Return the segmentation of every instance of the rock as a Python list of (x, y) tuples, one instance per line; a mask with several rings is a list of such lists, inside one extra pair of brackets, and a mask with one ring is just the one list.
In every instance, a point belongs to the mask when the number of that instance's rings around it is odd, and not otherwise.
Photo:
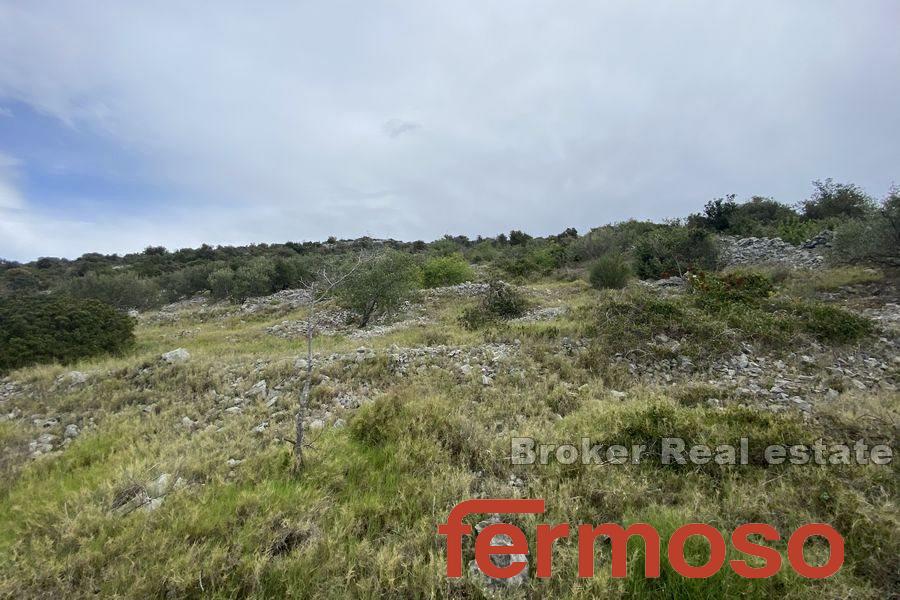
[(146, 486), (146, 491), (149, 497), (154, 498), (159, 498), (165, 495), (169, 490), (171, 482), (171, 475), (168, 473), (162, 473), (157, 479)]
[(826, 229), (815, 236), (804, 242), (800, 247), (804, 249), (827, 248), (831, 247), (834, 237), (834, 232)]
[(467, 364), (463, 364), (460, 368), (461, 373), (465, 376), (469, 376), (472, 370), (471, 366)]
[(78, 436), (80, 432), (78, 426), (74, 424), (70, 424), (66, 426), (64, 434), (66, 438), (74, 438)]
[(187, 416), (183, 416), (181, 422), (183, 426), (189, 429), (193, 429), (197, 423), (194, 421)]
[(726, 266), (740, 266), (762, 264), (771, 264), (785, 266), (791, 268), (814, 268), (824, 265), (824, 257), (820, 254), (807, 249), (794, 246), (778, 238), (738, 238), (730, 236), (720, 236), (721, 258)]
[(47, 433), (43, 433), (35, 440), (29, 443), (29, 447), (32, 457), (36, 457), (53, 451), (53, 443), (57, 438), (57, 436)]
[(340, 418), (334, 422), (333, 427), (336, 428), (342, 428), (346, 426), (346, 422), (344, 419)]
[(261, 434), (265, 432), (269, 425), (268, 421), (264, 421), (252, 429), (253, 433)]
[(621, 391), (615, 390), (610, 390), (610, 395), (617, 399), (623, 399), (626, 397), (626, 393)]
[(267, 384), (266, 380), (261, 380), (255, 384), (247, 391), (245, 395), (249, 398), (255, 398), (262, 397), (266, 396), (267, 392)]
[[(527, 556), (523, 554), (497, 554), (489, 556), (491, 561), (497, 567), (506, 567), (515, 562), (522, 562), (526, 565), (516, 576), (504, 579), (498, 579), (485, 575), (478, 567), (475, 559), (469, 562), (469, 575), (476, 582), (491, 592), (498, 592), (508, 588), (517, 587), (528, 580), (529, 570)], [(505, 534), (495, 534), (491, 540), (491, 546), (513, 546), (512, 538)], [(479, 534), (490, 525), (501, 522), (496, 515), (489, 519), (479, 523), (474, 527)]]
[(71, 371), (62, 375), (58, 378), (58, 382), (72, 386), (81, 385), (87, 382), (88, 376), (84, 373), (80, 371)]
[(485, 386), (489, 386), (493, 384), (493, 382), (492, 378), (487, 375), (483, 375), (482, 378), (482, 384)]
[(826, 399), (831, 400), (837, 399), (839, 395), (838, 391), (831, 388), (828, 388), (827, 392), (826, 393)]
[(311, 421), (309, 425), (309, 429), (312, 430), (319, 430), (324, 428), (325, 427), (325, 423), (323, 420), (319, 419), (314, 419), (316, 420)]
[(177, 349), (167, 352), (161, 355), (163, 361), (169, 364), (174, 364), (186, 362), (190, 358), (190, 354), (185, 348), (177, 348)]
[(127, 312), (128, 316), (134, 318), (138, 318), (140, 314), (138, 310), (134, 309), (129, 309)]
[(746, 354), (741, 353), (737, 358), (736, 363), (737, 367), (742, 369), (746, 369), (749, 365), (750, 361)]
[(295, 368), (302, 370), (306, 370), (308, 368), (308, 364), (309, 364), (307, 360), (303, 358), (298, 358), (295, 362), (294, 364)]
[(141, 505), (141, 509), (147, 512), (152, 512), (159, 508), (162, 504), (164, 499), (161, 497), (156, 498), (152, 498), (148, 501)]
[(225, 409), (225, 412), (231, 414), (238, 414), (242, 413), (242, 407), (238, 405), (235, 405)]
[(230, 458), (226, 461), (227, 466), (231, 468), (235, 467), (243, 462), (244, 461), (240, 459)]
[(682, 287), (686, 284), (683, 278), (679, 276), (672, 276), (672, 277), (656, 280), (655, 285), (662, 287)]

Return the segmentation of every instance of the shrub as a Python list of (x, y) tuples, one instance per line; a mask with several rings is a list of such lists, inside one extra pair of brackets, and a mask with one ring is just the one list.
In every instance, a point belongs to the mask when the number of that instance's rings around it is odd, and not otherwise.
[(837, 307), (818, 302), (796, 302), (791, 306), (793, 314), (799, 317), (799, 322), (803, 330), (814, 335), (819, 341), (835, 343), (848, 343), (859, 339), (872, 332), (873, 326), (870, 320)]
[(235, 270), (233, 284), (230, 296), (233, 301), (240, 302), (250, 297), (266, 295), (274, 291), (273, 283), (276, 275), (276, 268), (275, 263), (272, 259), (265, 257), (257, 257)]
[(37, 291), (43, 287), (40, 278), (30, 269), (26, 267), (13, 267), (6, 270), (3, 278), (4, 288), (10, 292), (17, 293), (28, 293)]
[(863, 217), (873, 209), (873, 202), (859, 187), (853, 184), (834, 183), (830, 178), (823, 181), (813, 181), (815, 191), (811, 197), (802, 203), (804, 216), (809, 219), (824, 219), (833, 217), (858, 218)]
[(213, 297), (219, 299), (223, 299), (229, 297), (234, 285), (234, 271), (228, 267), (223, 267), (214, 271), (209, 275), (208, 284), (210, 290)]
[(638, 238), (633, 249), (637, 274), (643, 278), (657, 278), (684, 273), (690, 271), (712, 270), (717, 267), (718, 249), (711, 235), (703, 229), (669, 226), (651, 231)]
[(771, 237), (775, 226), (784, 221), (798, 218), (797, 213), (792, 209), (769, 198), (755, 196), (748, 201), (740, 204), (734, 201), (734, 194), (707, 203), (703, 214), (689, 216), (688, 224), (713, 231), (743, 236), (756, 236)]
[(64, 291), (68, 294), (78, 298), (98, 300), (119, 309), (143, 309), (159, 305), (162, 299), (158, 283), (154, 279), (143, 278), (134, 273), (127, 271), (123, 272), (105, 273), (90, 272), (83, 276), (72, 280), (65, 286)]
[(565, 263), (566, 252), (565, 248), (554, 241), (546, 243), (531, 242), (528, 246), (513, 246), (512, 254), (500, 258), (496, 263), (501, 271), (510, 276), (526, 279), (535, 275), (548, 274), (555, 268)]
[(291, 257), (279, 257), (275, 259), (272, 286), (273, 291), (277, 291), (294, 288), (313, 277), (315, 272), (315, 266), (313, 261), (306, 257), (296, 256)]
[(590, 282), (593, 287), (599, 289), (619, 289), (624, 288), (632, 274), (630, 266), (624, 257), (619, 254), (609, 254), (597, 260), (591, 267), (589, 277)]
[(364, 327), (374, 315), (392, 312), (416, 290), (419, 279), (419, 271), (412, 256), (395, 250), (387, 250), (381, 255), (362, 265), (344, 281), (337, 293), (340, 300), (345, 306), (356, 314), (360, 328)]
[(58, 295), (20, 296), (0, 299), (0, 371), (18, 368), (38, 363), (56, 362), (67, 363), (86, 357), (107, 353), (118, 353), (130, 347), (134, 341), (133, 331), (134, 320), (108, 305), (94, 299), (81, 299)]
[(836, 228), (830, 257), (837, 262), (900, 262), (900, 189), (894, 188), (878, 209), (863, 218), (843, 223)]
[(711, 305), (719, 303), (754, 303), (770, 297), (774, 291), (774, 284), (769, 277), (761, 273), (749, 271), (736, 271), (719, 275), (702, 272), (693, 276), (690, 280), (692, 290), (699, 295), (701, 299)]
[(210, 262), (206, 262), (195, 265), (191, 265), (174, 272), (163, 275), (160, 279), (160, 285), (167, 299), (171, 301), (190, 296), (208, 289), (211, 273), (219, 268), (222, 263)]
[(802, 244), (802, 243), (826, 229), (832, 229), (843, 220), (840, 218), (833, 217), (829, 219), (815, 220), (807, 220), (798, 216), (787, 219), (778, 223), (768, 235), (768, 237), (777, 237), (786, 242), (796, 245)]
[(476, 329), (496, 321), (515, 318), (524, 315), (528, 307), (528, 300), (514, 287), (498, 280), (493, 280), (488, 285), (488, 289), (477, 306), (466, 309), (460, 317), (461, 324), (468, 329)]
[(665, 227), (653, 223), (631, 220), (613, 225), (606, 225), (593, 229), (585, 235), (572, 242), (568, 249), (570, 259), (577, 262), (597, 258), (610, 253), (625, 253), (631, 250), (636, 240), (643, 235), (660, 228)]
[(454, 254), (448, 256), (431, 258), (426, 261), (422, 267), (423, 285), (427, 288), (457, 284), (474, 279), (474, 273), (469, 265), (461, 255)]

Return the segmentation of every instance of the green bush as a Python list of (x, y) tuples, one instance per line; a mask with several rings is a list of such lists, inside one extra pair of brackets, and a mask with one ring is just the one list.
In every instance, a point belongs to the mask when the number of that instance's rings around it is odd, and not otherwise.
[(600, 258), (592, 265), (589, 275), (589, 279), (592, 286), (597, 289), (619, 289), (624, 288), (632, 274), (630, 266), (624, 257), (619, 254), (610, 254)]
[(900, 189), (894, 188), (878, 209), (863, 218), (844, 222), (836, 228), (830, 258), (836, 262), (875, 262), (900, 264)]
[(143, 309), (159, 305), (162, 301), (162, 297), (158, 283), (154, 279), (143, 278), (134, 273), (126, 271), (122, 272), (104, 273), (90, 272), (82, 277), (72, 279), (64, 288), (65, 293), (78, 298), (98, 300), (119, 309)]
[(213, 297), (219, 299), (224, 299), (229, 297), (234, 287), (234, 271), (228, 267), (223, 267), (214, 271), (209, 275), (208, 284), (210, 290)]
[(497, 321), (510, 319), (519, 317), (525, 314), (529, 304), (526, 298), (515, 287), (498, 280), (493, 280), (488, 285), (488, 289), (477, 306), (466, 309), (460, 317), (461, 324), (468, 329), (476, 329)]
[(411, 296), (418, 286), (419, 278), (419, 270), (412, 255), (394, 250), (386, 250), (382, 254), (358, 267), (343, 283), (337, 291), (338, 297), (345, 307), (355, 313), (360, 327), (364, 327), (374, 315), (392, 312)]
[(81, 299), (58, 295), (0, 297), (0, 371), (18, 368), (33, 364), (53, 362), (68, 363), (83, 358), (101, 354), (122, 352), (134, 344), (133, 328), (135, 321), (112, 307), (97, 300)]
[(274, 291), (274, 282), (276, 274), (275, 262), (271, 259), (266, 257), (258, 257), (237, 268), (234, 274), (233, 286), (230, 296), (233, 301), (242, 302), (248, 298), (270, 294)]
[(428, 288), (459, 284), (474, 279), (474, 273), (469, 265), (461, 255), (454, 254), (447, 256), (431, 258), (426, 261), (422, 267), (423, 287)]
[(563, 265), (566, 259), (566, 251), (564, 247), (554, 241), (542, 243), (533, 241), (527, 247), (522, 245), (512, 246), (513, 250), (508, 255), (500, 257), (496, 262), (498, 268), (507, 275), (518, 278), (525, 279), (538, 275), (544, 275), (550, 273), (553, 269)]
[(793, 217), (780, 222), (771, 229), (761, 235), (765, 237), (778, 237), (784, 241), (795, 245), (799, 245), (823, 231), (827, 229), (832, 229), (843, 220), (835, 217), (827, 219), (810, 220), (797, 217)]
[(648, 232), (637, 239), (633, 250), (637, 275), (643, 278), (658, 278), (683, 274), (689, 271), (707, 271), (716, 269), (718, 257), (718, 248), (710, 233), (702, 229), (676, 226), (669, 226)]
[(728, 302), (753, 303), (769, 298), (774, 292), (774, 285), (771, 279), (762, 273), (747, 271), (736, 271), (720, 274), (713, 274), (702, 272), (695, 275), (690, 279), (691, 289), (700, 296), (701, 300), (712, 304)]
[(800, 327), (805, 331), (812, 334), (820, 341), (832, 343), (848, 343), (859, 339), (871, 333), (873, 329), (872, 323), (870, 320), (837, 307), (817, 302), (796, 302), (790, 306), (793, 313), (799, 320)]
[(811, 197), (802, 203), (803, 213), (807, 219), (824, 219), (833, 217), (854, 218), (861, 218), (870, 212), (874, 207), (874, 203), (857, 185), (836, 183), (830, 178), (823, 181), (813, 181), (815, 191)]
[(612, 253), (625, 253), (630, 251), (638, 238), (664, 226), (642, 221), (631, 220), (613, 225), (607, 225), (595, 228), (583, 236), (572, 242), (568, 248), (569, 258), (576, 262), (594, 259)]

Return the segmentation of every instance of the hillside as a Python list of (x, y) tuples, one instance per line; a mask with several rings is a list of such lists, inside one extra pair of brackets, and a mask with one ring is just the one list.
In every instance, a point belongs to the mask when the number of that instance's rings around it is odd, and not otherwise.
[[(900, 411), (900, 280), (891, 268), (828, 267), (819, 252), (758, 238), (724, 240), (725, 275), (632, 280), (622, 289), (594, 290), (577, 270), (514, 285), (527, 302), (523, 316), (470, 327), (460, 316), (480, 305), (488, 288), (486, 271), (476, 271), (476, 282), (421, 290), (392, 312), (359, 329), (335, 298), (320, 306), (315, 321), (313, 382), (307, 424), (306, 465), (297, 475), (291, 469), (293, 421), (305, 378), (306, 292), (300, 288), (236, 303), (200, 296), (138, 313), (134, 350), (122, 355), (18, 369), (0, 382), (2, 493), (0, 497), (0, 595), (12, 597), (476, 597), (497, 593), (507, 597), (709, 597), (831, 597), (884, 598), (898, 590), (900, 545), (896, 465), (768, 465), (759, 454), (767, 444), (896, 443)], [(596, 578), (575, 578), (576, 544), (561, 540), (554, 551), (554, 578), (509, 585), (473, 572), (459, 581), (444, 578), (446, 541), (435, 531), (453, 505), (469, 497), (544, 497), (549, 511), (544, 516), (512, 516), (529, 533), (537, 522), (649, 522), (663, 534), (686, 522), (706, 522), (726, 532), (743, 522), (772, 523), (785, 535), (805, 522), (829, 522), (846, 537), (846, 563), (837, 576), (807, 581), (784, 569), (771, 579), (745, 581), (726, 568), (709, 580), (687, 580), (665, 567), (661, 580), (642, 579), (638, 555), (630, 558), (631, 575), (622, 581), (609, 577), (607, 548), (601, 544)], [(509, 458), (513, 436), (556, 444), (588, 436), (594, 444), (646, 444), (656, 455), (663, 436), (714, 445), (751, 438), (751, 457), (748, 465), (583, 464), (513, 465)], [(719, 293), (729, 273), (758, 273), (773, 289), (758, 296)], [(812, 563), (823, 560), (823, 544), (811, 542), (806, 551)], [(471, 561), (471, 539), (463, 557)]]

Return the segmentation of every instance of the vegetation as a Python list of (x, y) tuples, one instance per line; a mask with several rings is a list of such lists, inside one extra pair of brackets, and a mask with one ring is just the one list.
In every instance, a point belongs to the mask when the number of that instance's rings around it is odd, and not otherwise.
[(0, 298), (0, 372), (39, 363), (56, 362), (66, 364), (82, 358), (111, 353), (118, 353), (130, 348), (134, 344), (133, 319), (98, 301), (78, 299), (62, 296), (23, 296)]
[[(785, 568), (769, 579), (743, 580), (726, 567), (710, 579), (684, 580), (665, 565), (659, 580), (642, 577), (643, 549), (629, 546), (627, 578), (611, 578), (608, 546), (599, 543), (597, 576), (577, 579), (577, 543), (562, 541), (554, 545), (552, 579), (529, 578), (510, 598), (885, 598), (897, 593), (900, 551), (897, 465), (767, 465), (761, 453), (767, 444), (896, 443), (900, 412), (896, 391), (854, 379), (887, 331), (858, 311), (858, 288), (893, 289), (896, 271), (867, 264), (891, 255), (898, 194), (855, 214), (859, 196), (831, 183), (816, 189), (810, 213), (765, 198), (713, 200), (703, 214), (664, 224), (632, 221), (538, 238), (517, 230), (491, 238), (446, 237), (431, 243), (363, 240), (176, 250), (152, 247), (138, 254), (0, 264), (0, 500), (0, 597), (483, 598), (488, 594), (471, 577), (447, 581), (445, 545), (435, 528), (457, 502), (472, 497), (545, 498), (546, 514), (513, 516), (533, 548), (536, 523), (651, 523), (664, 539), (684, 522), (707, 522), (726, 534), (744, 522), (771, 522), (783, 538), (768, 544), (784, 556), (787, 534), (803, 523), (828, 522), (846, 538), (846, 563), (834, 577), (807, 581)], [(829, 226), (835, 230), (832, 261), (860, 263), (808, 272), (788, 269), (717, 271), (717, 235), (770, 235), (787, 230), (797, 243)], [(509, 461), (512, 436), (528, 436), (541, 443), (644, 444), (651, 450), (640, 464), (520, 466)], [(786, 401), (779, 410), (739, 391), (744, 382), (719, 376), (742, 358), (758, 365), (760, 389), (776, 385), (775, 362), (791, 362), (797, 377), (841, 394), (836, 402), (821, 392), (809, 413)], [(316, 301), (287, 306), (275, 314), (220, 304), (179, 306), (176, 322), (151, 312), (136, 323), (114, 307), (144, 309), (199, 293), (230, 302), (312, 283)], [(750, 439), (749, 465), (663, 464), (657, 457), (662, 436), (713, 446)], [(360, 332), (312, 326), (349, 308), (362, 327), (381, 314), (404, 310), (409, 299), (425, 322)], [(472, 263), (489, 279), (486, 293), (471, 300), (451, 290), (415, 296), (418, 285), (441, 286), (472, 279)], [(690, 272), (686, 289), (628, 280), (629, 268), (646, 280)], [(66, 367), (92, 373), (85, 385), (60, 385)], [(828, 549), (821, 539), (810, 539), (805, 552), (811, 563), (822, 562)], [(698, 565), (709, 557), (703, 544), (688, 544), (689, 561)], [(876, 355), (884, 380), (897, 381), (889, 356)], [(159, 356), (180, 346), (191, 358), (170, 364)], [(33, 449), (43, 435), (56, 436), (52, 451), (35, 455)], [(307, 435), (297, 438), (294, 410), (299, 397)], [(322, 272), (350, 273), (331, 290)], [(280, 326), (300, 323), (300, 335), (274, 335)], [(291, 469), (299, 439), (305, 468)], [(864, 302), (893, 302), (892, 295), (872, 293)], [(165, 490), (148, 501), (164, 474)], [(67, 425), (76, 423), (81, 433), (67, 438)], [(854, 364), (841, 375), (830, 367)], [(473, 556), (468, 535), (463, 556)]]
[(528, 301), (515, 287), (498, 280), (492, 280), (478, 305), (466, 309), (459, 319), (465, 328), (472, 329), (477, 329), (486, 325), (500, 321), (516, 318), (524, 315), (528, 307)]
[(634, 251), (637, 274), (643, 278), (659, 278), (680, 275), (690, 271), (712, 270), (717, 267), (718, 249), (712, 236), (705, 230), (697, 228), (670, 227), (658, 228), (643, 235), (636, 240)]
[(835, 262), (848, 262), (853, 263), (870, 262), (900, 265), (900, 189), (894, 188), (877, 209), (870, 210), (861, 218), (848, 221), (837, 227), (831, 255)]
[(373, 316), (389, 313), (395, 310), (410, 297), (417, 287), (419, 280), (419, 271), (414, 259), (409, 255), (398, 251), (388, 250), (356, 269), (337, 290), (341, 302), (357, 316), (359, 326), (364, 328)]
[(423, 288), (431, 288), (458, 284), (474, 280), (474, 272), (462, 255), (458, 253), (427, 259), (422, 267)]
[(609, 254), (596, 260), (591, 267), (589, 275), (589, 279), (592, 286), (598, 289), (620, 289), (624, 287), (632, 275), (630, 266), (625, 258), (619, 254)]

